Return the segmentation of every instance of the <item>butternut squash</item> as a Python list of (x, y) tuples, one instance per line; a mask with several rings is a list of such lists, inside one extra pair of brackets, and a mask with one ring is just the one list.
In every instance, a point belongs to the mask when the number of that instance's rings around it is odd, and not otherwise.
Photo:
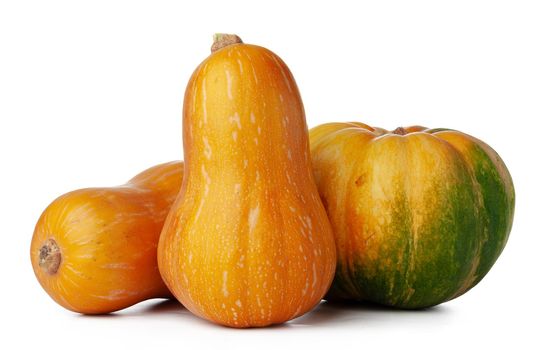
[(271, 51), (261, 47), (242, 43), (238, 37), (223, 35), (218, 38), (209, 57), (199, 65), (190, 79), (185, 93), (183, 115), (183, 130), (186, 168), (182, 190), (168, 217), (159, 242), (159, 268), (166, 283), (177, 299), (194, 314), (216, 323), (233, 327), (257, 327), (281, 323), (301, 315), (316, 306), (327, 290), (333, 278), (336, 260), (335, 244), (328, 219), (315, 186), (310, 159), (308, 133), (303, 107), (297, 85), (285, 63)]
[(31, 243), (30, 255), (33, 269), (38, 280), (44, 289), (58, 304), (72, 311), (87, 314), (99, 314), (113, 312), (147, 299), (158, 297), (172, 297), (164, 284), (158, 270), (156, 257), (158, 240), (165, 218), (181, 187), (183, 168), (183, 163), (179, 161), (159, 165), (142, 172), (123, 186), (108, 188), (90, 188), (74, 191), (61, 196), (49, 205), (38, 220)]

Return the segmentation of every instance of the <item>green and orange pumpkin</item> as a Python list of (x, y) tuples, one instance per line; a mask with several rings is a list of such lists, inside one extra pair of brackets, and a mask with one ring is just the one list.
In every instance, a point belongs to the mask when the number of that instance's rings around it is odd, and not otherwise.
[(484, 142), (460, 132), (446, 129), (429, 129), (417, 126), (397, 129), (392, 132), (359, 123), (330, 123), (313, 128), (310, 132), (311, 149), (315, 179), (334, 231), (337, 245), (338, 261), (336, 276), (326, 298), (368, 301), (391, 306), (410, 309), (429, 307), (458, 297), (473, 287), (486, 275), (501, 253), (507, 241), (512, 225), (515, 198), (512, 180), (506, 166), (496, 152)]

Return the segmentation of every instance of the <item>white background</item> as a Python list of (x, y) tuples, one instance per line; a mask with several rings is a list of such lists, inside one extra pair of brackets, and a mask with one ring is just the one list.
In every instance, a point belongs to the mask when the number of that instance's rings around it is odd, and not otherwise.
[[(0, 139), (1, 161), (0, 225), (2, 233), (0, 306), (1, 328), (0, 347), (69, 348), (215, 348), (354, 348), (405, 347), (409, 348), (548, 347), (549, 251), (550, 247), (548, 171), (550, 100), (550, 4), (544, 1), (412, 1), (346, 2), (342, 1), (196, 2), (40, 1), (2, 1), (0, 5)], [(282, 57), (290, 67), (301, 90), (310, 127), (324, 122), (356, 120), (390, 129), (411, 124), (458, 129), (483, 139), (497, 150), (507, 164), (515, 182), (517, 198), (515, 222), (508, 245), (490, 273), (477, 287), (458, 299), (426, 311), (394, 311), (372, 307), (346, 308), (323, 304), (309, 314), (283, 326), (256, 330), (234, 330), (215, 326), (198, 319), (174, 303), (150, 301), (109, 316), (87, 317), (68, 312), (54, 303), (40, 287), (32, 272), (28, 251), (34, 225), (42, 210), (57, 196), (75, 188), (121, 184), (141, 170), (157, 163), (182, 158), (181, 135), (182, 95), (190, 73), (208, 54), (213, 32), (236, 32), (247, 42), (268, 47)]]

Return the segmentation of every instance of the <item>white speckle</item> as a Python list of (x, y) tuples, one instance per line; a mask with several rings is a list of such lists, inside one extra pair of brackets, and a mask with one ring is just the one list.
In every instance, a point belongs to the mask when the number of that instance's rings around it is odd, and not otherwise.
[(249, 163), (248, 159), (244, 159), (243, 162), (243, 163), (245, 170), (248, 166), (248, 162)]
[(231, 90), (231, 79), (230, 72), (227, 70), (225, 70), (226, 77), (227, 81), (227, 94), (229, 99), (232, 100), (233, 98)]
[(127, 298), (129, 296), (133, 296), (138, 294), (139, 292), (134, 291), (122, 290), (111, 290), (108, 295), (93, 295), (94, 297), (107, 300), (119, 300), (123, 298)]
[(250, 120), (252, 124), (254, 124), (256, 119), (255, 120), (255, 116), (253, 112), (251, 112), (250, 115)]
[(193, 94), (192, 92), (193, 99), (192, 103), (193, 107), (193, 113), (197, 112), (196, 111), (196, 106), (197, 88), (197, 84), (196, 81), (193, 85)]
[(229, 294), (227, 287), (227, 278), (228, 272), (226, 271), (224, 271), (222, 276), (222, 292), (225, 297), (227, 297)]
[(235, 122), (237, 125), (238, 129), (240, 129), (242, 128), (240, 120), (240, 117), (236, 111), (234, 114), (234, 115), (229, 117), (229, 121), (231, 122)]
[(240, 73), (242, 74), (243, 72), (243, 68), (242, 63), (240, 59), (237, 59), (237, 62), (239, 66)]
[(203, 108), (203, 118), (205, 125), (207, 122), (207, 107), (206, 109), (207, 104), (206, 85), (204, 82), (202, 85), (202, 94), (203, 102), (202, 100)]
[(279, 94), (279, 98), (282, 103), (284, 100), (284, 98), (282, 94)]
[(309, 216), (305, 217), (305, 218), (307, 225), (307, 226), (311, 231), (312, 227), (312, 222), (310, 217)]
[(287, 157), (290, 161), (292, 158), (292, 154), (290, 149), (287, 149)]
[(258, 141), (259, 142), (257, 137), (256, 136), (253, 140), (256, 145), (258, 145)]
[(205, 179), (204, 193), (203, 197), (202, 197), (197, 210), (194, 221), (195, 223), (197, 222), (202, 210), (205, 200), (205, 199), (209, 192), (209, 185), (211, 182), (211, 180), (208, 174), (204, 165), (204, 163), (201, 168), (201, 170), (202, 174)]
[(241, 185), (242, 184), (239, 183), (235, 184), (234, 189), (235, 193), (240, 193), (241, 189)]
[(288, 171), (285, 172), (286, 178), (289, 184), (294, 182), (292, 180), (289, 173), (288, 172)]
[(235, 142), (237, 141), (237, 131), (233, 131), (232, 133), (232, 137)]
[(252, 71), (254, 79), (256, 84), (258, 84), (258, 80), (254, 66), (252, 64)]
[(241, 268), (242, 268), (244, 267), (244, 263), (245, 255), (241, 255), (239, 261), (237, 262), (237, 266)]
[(290, 212), (296, 212), (296, 208), (295, 208), (292, 206), (291, 206), (288, 208), (292, 211)]
[(101, 266), (102, 268), (109, 269), (115, 269), (132, 270), (136, 268), (127, 263), (108, 263), (110, 264), (105, 264)]
[(310, 280), (306, 279), (306, 283), (303, 289), (302, 290), (302, 295), (305, 295), (309, 287), (309, 281)]
[(193, 256), (191, 252), (190, 252), (188, 257), (188, 261), (190, 265), (192, 262), (192, 260)]
[[(94, 255), (92, 254), (83, 254), (75, 256), (75, 258), (84, 259), (89, 259), (94, 257)], [(151, 209), (153, 209), (152, 207)]]
[(207, 159), (211, 159), (212, 151), (211, 146), (209, 144), (208, 140), (206, 136), (203, 136), (203, 140), (204, 146), (205, 147), (204, 152), (207, 158)]
[(198, 207), (197, 212), (195, 215), (195, 224), (199, 219), (199, 217), (202, 211), (202, 207), (204, 206), (204, 201), (210, 190), (210, 184), (212, 181), (208, 175), (208, 173), (205, 168), (204, 163), (201, 168), (202, 176), (203, 176), (205, 181), (204, 190), (204, 195), (203, 195), (199, 204), (199, 209)]
[(241, 308), (242, 306), (242, 304), (239, 298), (235, 303), (237, 307)]
[(299, 247), (299, 251), (302, 252), (303, 252), (303, 247), (300, 243)]
[(223, 308), (221, 309), (225, 309), (226, 307), (225, 303), (222, 303), (221, 307)]
[(260, 211), (259, 205), (258, 205), (254, 208), (250, 209), (248, 217), (249, 232), (251, 233), (254, 229), (256, 226), (258, 219)]
[(260, 174), (258, 170), (256, 170), (256, 181), (259, 181), (260, 179)]
[[(201, 171), (203, 176), (205, 179), (207, 185), (211, 183), (211, 180), (208, 173), (205, 168), (204, 163), (201, 167)], [(205, 196), (208, 192), (208, 187), (205, 187)]]
[(315, 263), (313, 263), (313, 277), (312, 286), (313, 288), (316, 284), (317, 280), (317, 272)]

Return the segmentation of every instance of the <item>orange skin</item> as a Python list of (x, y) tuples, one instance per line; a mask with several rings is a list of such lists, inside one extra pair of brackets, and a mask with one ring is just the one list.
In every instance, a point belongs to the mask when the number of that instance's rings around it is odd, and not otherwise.
[(147, 299), (158, 297), (172, 297), (162, 280), (157, 267), (157, 243), (165, 218), (181, 187), (183, 162), (179, 161), (158, 165), (141, 173), (122, 186), (107, 188), (90, 188), (73, 191), (58, 198), (48, 206), (39, 219), (32, 239), (30, 252), (33, 269), (38, 280), (46, 292), (59, 304), (72, 311), (87, 314), (100, 314), (113, 312)]
[(196, 315), (222, 325), (234, 327), (258, 327), (281, 323), (304, 314), (318, 304), (330, 285), (334, 274), (336, 259), (335, 245), (330, 226), (315, 186), (310, 159), (308, 133), (302, 102), (295, 81), (283, 61), (267, 49), (255, 45), (235, 44), (216, 51), (199, 66), (191, 77), (185, 94), (183, 118), (184, 126), (185, 171), (183, 188), (167, 219), (159, 244), (159, 268), (166, 283), (181, 303)]

